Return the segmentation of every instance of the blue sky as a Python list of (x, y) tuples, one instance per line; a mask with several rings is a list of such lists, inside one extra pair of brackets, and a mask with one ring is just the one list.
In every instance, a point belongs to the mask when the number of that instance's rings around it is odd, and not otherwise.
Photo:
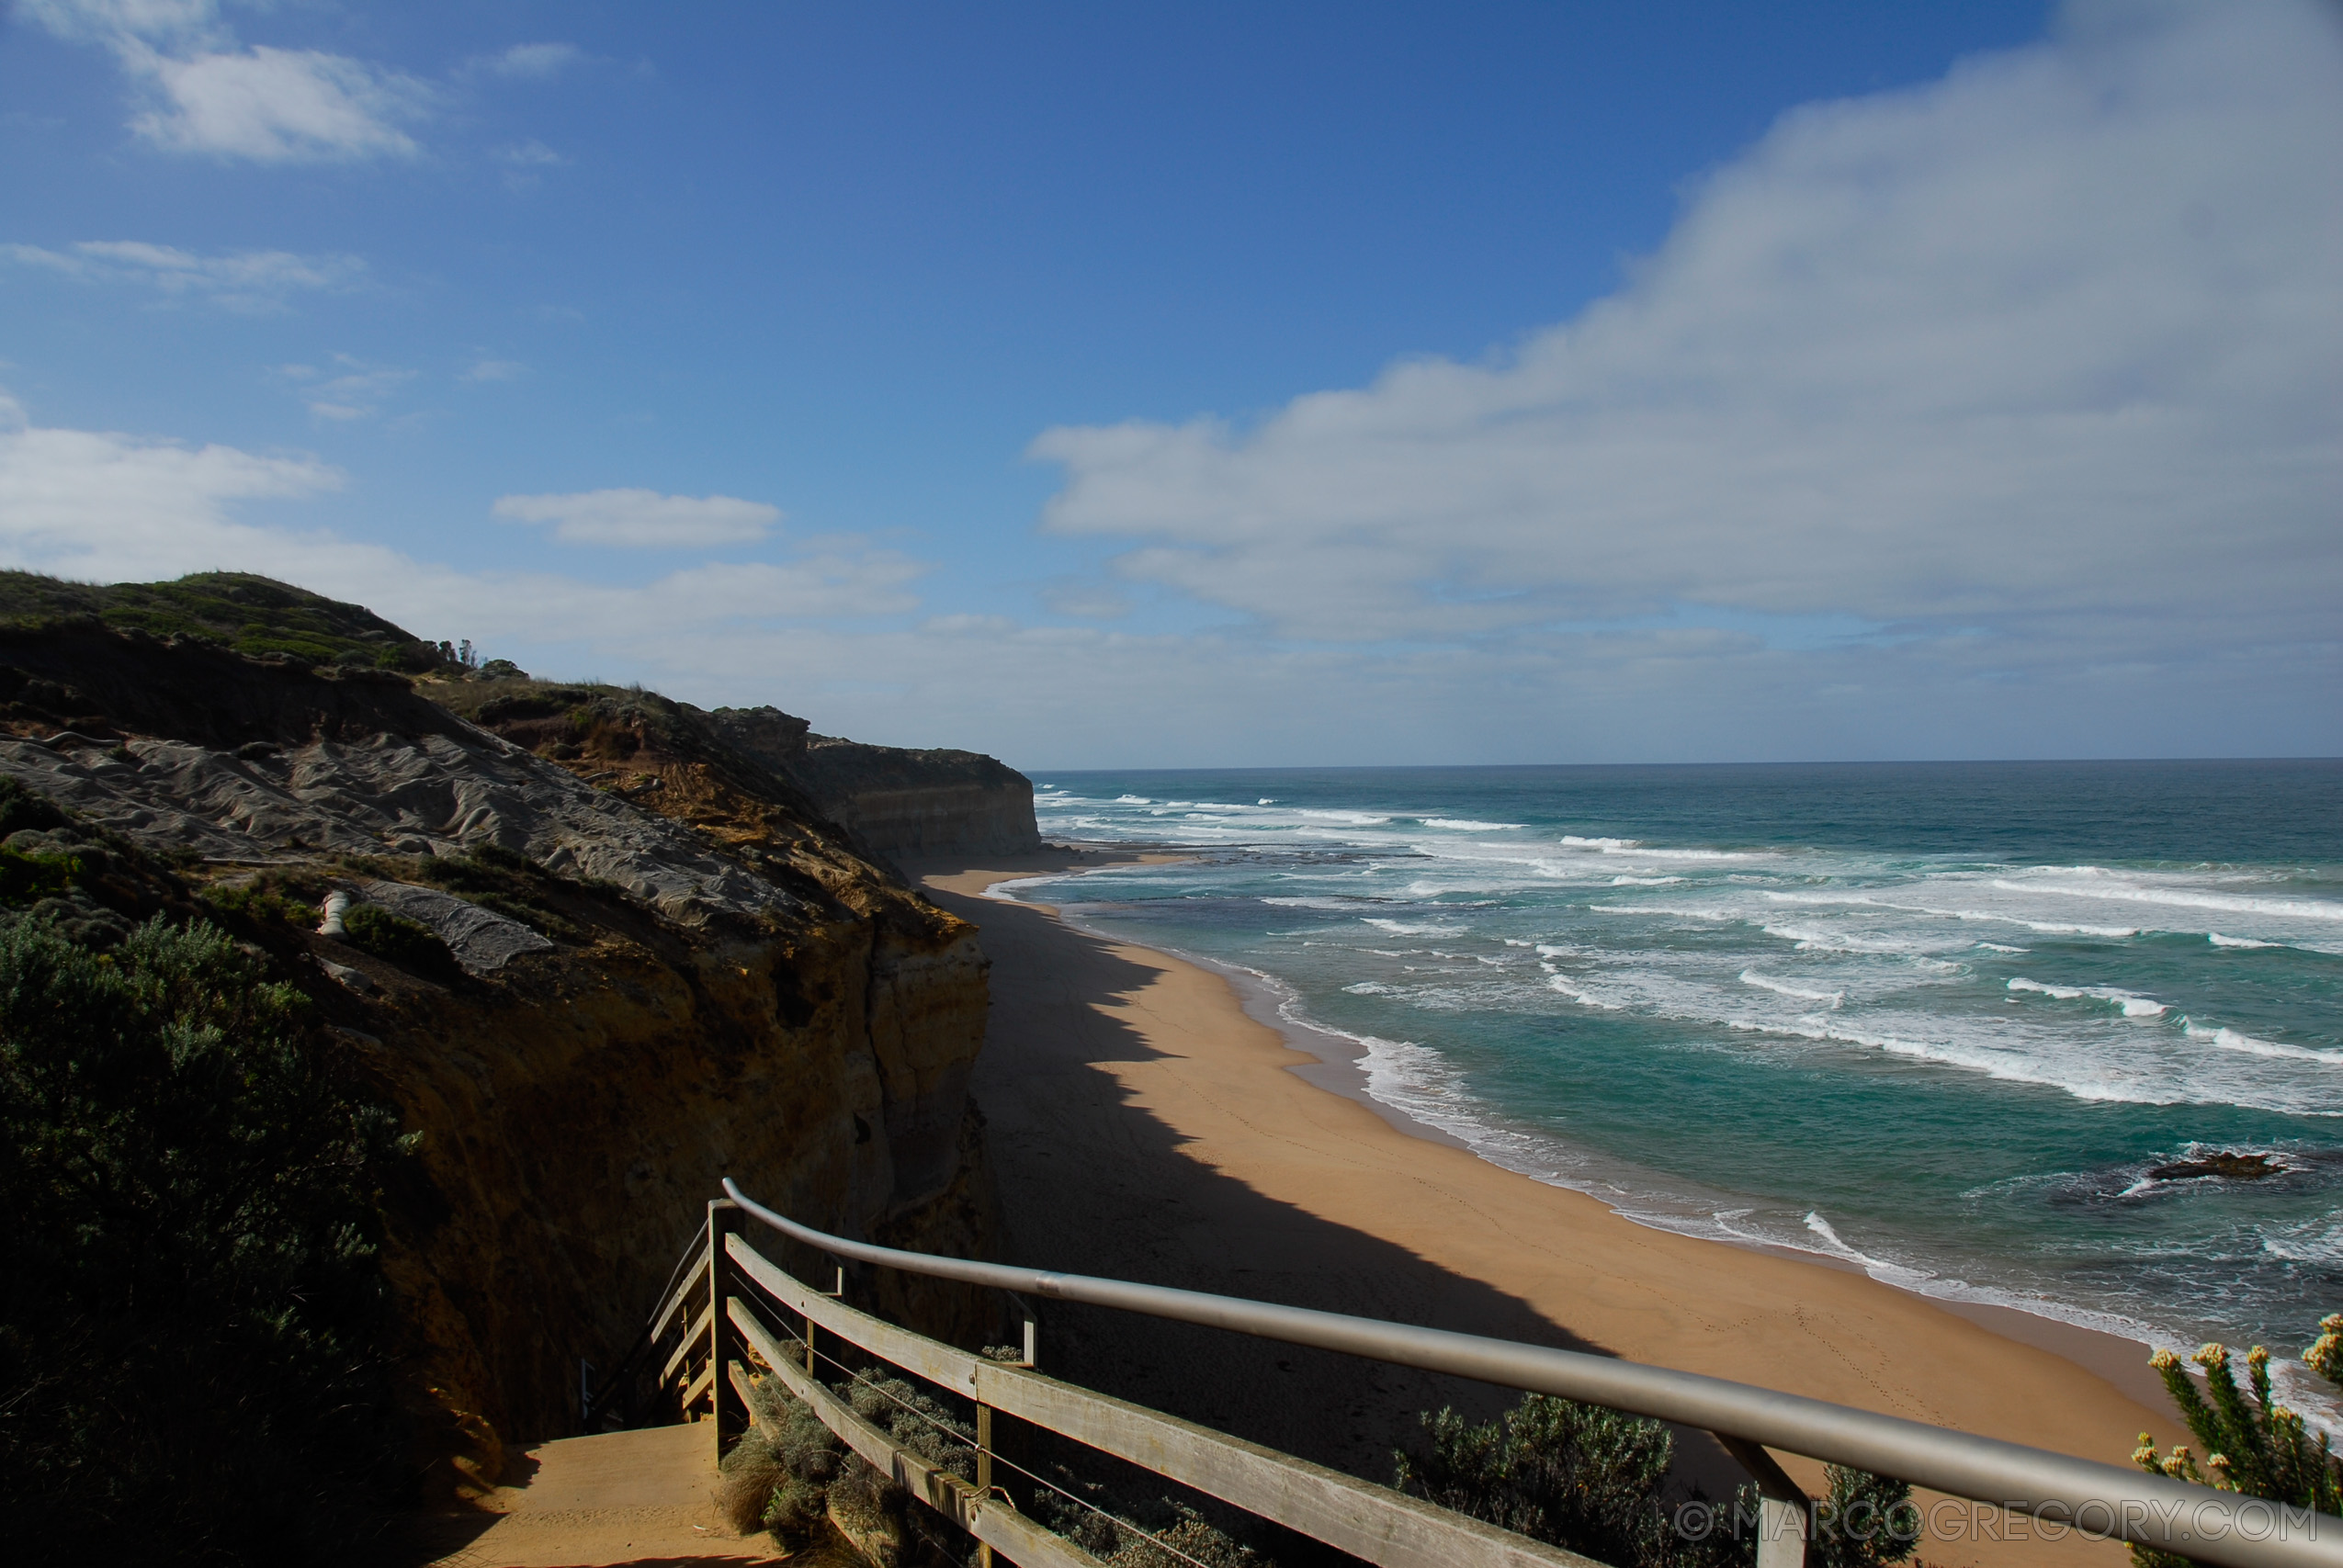
[(699, 703), (770, 701), (873, 740), (974, 746), (1030, 766), (2311, 753), (2343, 751), (2336, 603), (2343, 362), (2342, 28), (2315, 4), (956, 6), (214, 4), (209, 0), (18, 0), (0, 37), (0, 562), (104, 580), (229, 567), (286, 577), (555, 675), (635, 679)]

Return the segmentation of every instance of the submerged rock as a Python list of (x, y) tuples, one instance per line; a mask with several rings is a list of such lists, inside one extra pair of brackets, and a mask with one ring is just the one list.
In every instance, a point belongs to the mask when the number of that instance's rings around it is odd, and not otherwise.
[(2149, 1175), (2157, 1180), (2178, 1180), (2213, 1177), (2235, 1180), (2257, 1180), (2283, 1172), (2287, 1168), (2265, 1155), (2219, 1151), (2197, 1158), (2159, 1166), (2150, 1170)]

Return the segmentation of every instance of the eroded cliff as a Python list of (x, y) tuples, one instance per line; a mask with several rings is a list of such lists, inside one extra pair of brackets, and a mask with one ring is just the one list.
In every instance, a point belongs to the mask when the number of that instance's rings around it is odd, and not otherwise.
[(792, 779), (831, 817), (878, 852), (900, 859), (1016, 854), (1039, 848), (1031, 780), (993, 758), (966, 750), (888, 748), (809, 733), (809, 723), (771, 707), (748, 709), (720, 708), (707, 716), (715, 729), (734, 746)]
[[(0, 629), (0, 773), (168, 858), (222, 919), (300, 980), (325, 1021), (357, 1046), (420, 1145), (387, 1201), (386, 1269), (398, 1295), (410, 1403), (441, 1480), (492, 1483), (514, 1440), (575, 1429), (580, 1359), (608, 1366), (628, 1346), (722, 1175), (828, 1228), (967, 1255), (989, 1248), (995, 1224), (979, 1117), (965, 1089), (985, 1028), (985, 964), (972, 931), (866, 861), (789, 783), (703, 727), (672, 724), (656, 698), (598, 716), (586, 744), (544, 741), (545, 755), (465, 721), (392, 674), (80, 623)], [(315, 931), (318, 903), (334, 888), (430, 927), (457, 963), (395, 962)], [(990, 1329), (990, 1303), (923, 1289), (879, 1299), (908, 1321), (965, 1342)]]

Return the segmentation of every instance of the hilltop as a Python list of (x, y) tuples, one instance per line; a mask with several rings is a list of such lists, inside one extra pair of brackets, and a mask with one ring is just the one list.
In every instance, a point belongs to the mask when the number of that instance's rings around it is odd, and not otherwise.
[[(809, 722), (772, 706), (706, 711), (637, 687), (534, 680), (507, 660), (478, 660), (470, 644), (427, 640), (368, 609), (252, 573), (209, 572), (157, 583), (83, 584), (21, 571), (0, 571), (0, 634), (35, 635), (99, 628), (349, 674), (378, 670), (416, 677), (414, 692), (439, 707), (603, 784), (618, 779), (621, 791), (660, 787), (656, 772), (671, 760), (706, 764), (753, 795), (780, 790), (788, 807), (832, 824), (873, 858), (1021, 852), (1037, 847), (1030, 781), (993, 758), (965, 750), (894, 749), (811, 733)], [(90, 716), (20, 682), (1, 694), (16, 698), (8, 712), (35, 725), (81, 728)]]
[(446, 643), (429, 643), (360, 605), (340, 602), (253, 573), (201, 572), (166, 582), (97, 585), (72, 582), (27, 571), (0, 571), (0, 625), (30, 631), (83, 622), (163, 637), (209, 641), (246, 656), (281, 655), (311, 662), (424, 672), (458, 664), (458, 651)]

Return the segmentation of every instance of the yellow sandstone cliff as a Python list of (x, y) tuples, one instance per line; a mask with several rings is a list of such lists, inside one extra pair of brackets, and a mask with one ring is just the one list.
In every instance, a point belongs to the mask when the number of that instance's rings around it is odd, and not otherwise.
[[(310, 991), (323, 1020), (357, 1045), (419, 1146), (384, 1202), (410, 1407), (431, 1473), (461, 1490), (492, 1484), (517, 1442), (577, 1430), (581, 1359), (609, 1369), (632, 1341), (724, 1175), (813, 1224), (897, 1244), (973, 1256), (991, 1247), (997, 1224), (979, 1113), (966, 1091), (988, 1011), (984, 962), (973, 931), (872, 862), (792, 784), (723, 740), (704, 716), (644, 694), (568, 693), (491, 730), (448, 711), (541, 689), (531, 683), (435, 682), (91, 626), (0, 628), (1, 773), (176, 861), (186, 877), (254, 914), (249, 929)], [(454, 965), (393, 962), (314, 931), (319, 899), (334, 889), (432, 929)], [(996, 1305), (972, 1293), (879, 1277), (879, 1307), (927, 1331), (972, 1344), (993, 1330)]]

